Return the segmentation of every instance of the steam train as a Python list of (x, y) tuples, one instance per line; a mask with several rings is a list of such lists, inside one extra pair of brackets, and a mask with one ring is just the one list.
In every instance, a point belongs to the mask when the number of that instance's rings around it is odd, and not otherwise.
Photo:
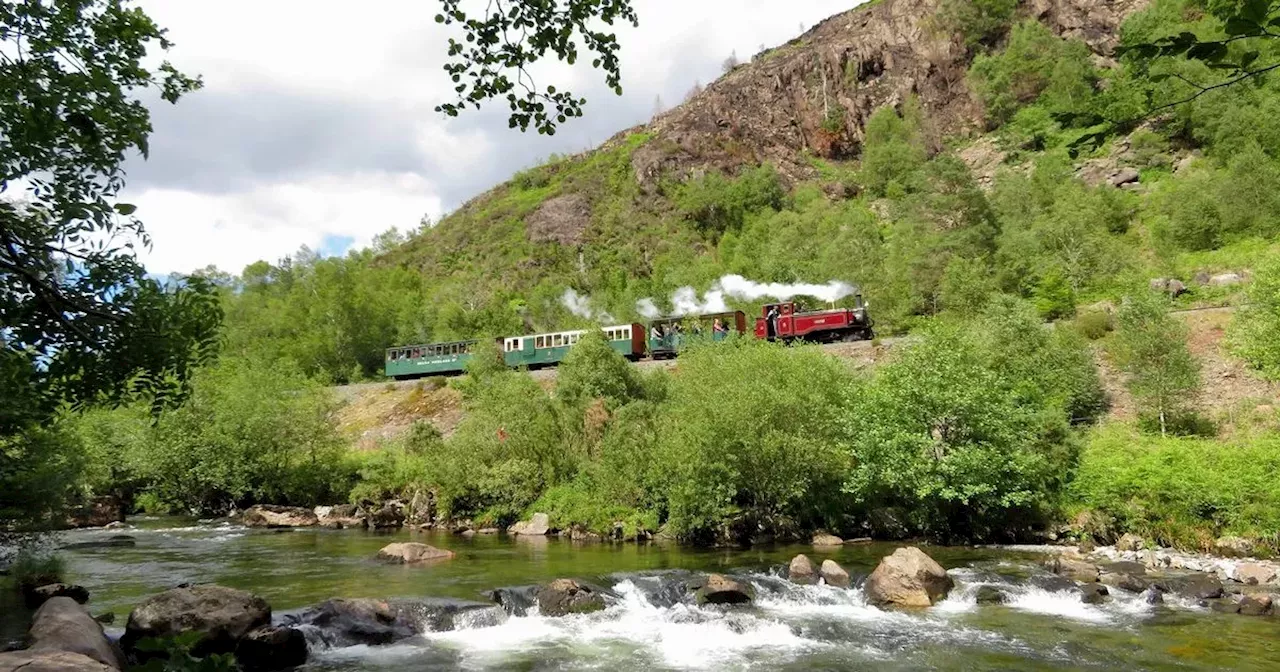
[[(748, 317), (741, 311), (657, 319), (646, 325), (638, 323), (601, 327), (610, 346), (631, 361), (674, 358), (693, 339), (723, 340), (732, 332), (744, 337), (748, 332)], [(750, 332), (755, 338), (775, 341), (829, 343), (843, 341), (869, 340), (874, 337), (873, 322), (861, 295), (855, 295), (855, 307), (806, 310), (795, 302), (763, 304)], [(386, 351), (385, 375), (398, 380), (462, 373), (473, 354), (478, 340), (392, 347)], [(535, 369), (558, 365), (587, 330), (496, 338), (507, 367)]]

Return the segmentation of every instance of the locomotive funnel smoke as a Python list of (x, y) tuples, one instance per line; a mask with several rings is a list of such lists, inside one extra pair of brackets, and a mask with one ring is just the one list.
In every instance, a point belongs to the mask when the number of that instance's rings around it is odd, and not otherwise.
[(591, 300), (589, 296), (583, 295), (570, 288), (565, 291), (561, 298), (561, 303), (574, 315), (603, 323), (615, 322), (614, 317), (605, 311), (597, 311), (591, 305)]
[[(710, 289), (699, 298), (697, 291), (691, 287), (683, 287), (675, 291), (670, 298), (671, 310), (669, 315), (675, 317), (689, 315), (728, 312), (726, 297), (751, 301), (766, 299), (785, 301), (801, 296), (810, 296), (826, 302), (833, 302), (854, 294), (857, 290), (848, 283), (833, 280), (825, 284), (799, 283), (760, 283), (749, 280), (739, 275), (725, 275), (714, 283)], [(636, 302), (636, 311), (649, 320), (660, 317), (663, 313), (652, 298), (643, 298)]]

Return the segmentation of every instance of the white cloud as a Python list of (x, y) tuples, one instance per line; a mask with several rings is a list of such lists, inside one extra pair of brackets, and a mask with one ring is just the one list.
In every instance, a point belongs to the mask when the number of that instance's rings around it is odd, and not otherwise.
[(122, 199), (136, 203), (155, 245), (141, 255), (153, 273), (186, 272), (211, 264), (235, 273), (257, 259), (275, 260), (305, 245), (316, 249), (327, 240), (350, 237), (360, 246), (391, 226), (414, 227), (423, 214), (435, 217), (552, 152), (578, 152), (648, 118), (656, 95), (673, 106), (697, 79), (704, 83), (718, 76), (720, 63), (734, 50), (744, 62), (762, 45), (777, 45), (823, 18), (859, 4), (850, 0), (806, 0), (790, 4), (769, 0), (637, 0), (640, 28), (619, 27), (624, 97), (605, 92), (600, 71), (554, 63), (537, 68), (538, 79), (587, 96), (586, 118), (573, 121), (552, 138), (507, 130), (505, 100), (457, 119), (444, 119), (432, 109), (454, 93), (442, 70), (449, 30), (433, 22), (439, 5), (431, 0), (388, 0), (360, 5), (332, 0), (141, 0), (141, 5), (178, 45), (168, 56), (181, 70), (202, 75), (206, 87), (171, 108), (157, 109), (149, 165), (128, 167), (132, 180)]

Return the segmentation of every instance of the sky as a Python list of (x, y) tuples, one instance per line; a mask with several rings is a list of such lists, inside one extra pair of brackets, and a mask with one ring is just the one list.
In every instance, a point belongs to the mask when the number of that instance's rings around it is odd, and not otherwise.
[(148, 160), (135, 157), (126, 162), (128, 184), (120, 200), (136, 204), (154, 244), (139, 255), (152, 274), (184, 273), (211, 265), (235, 274), (256, 260), (275, 261), (305, 246), (323, 254), (342, 254), (392, 227), (414, 230), (425, 216), (435, 221), (470, 199), (551, 154), (583, 151), (652, 116), (658, 98), (670, 108), (697, 82), (713, 81), (732, 52), (745, 62), (762, 47), (785, 42), (826, 17), (857, 5), (859, 0), (634, 0), (641, 26), (619, 28), (623, 96), (613, 95), (586, 58), (575, 67), (555, 63), (534, 70), (539, 85), (551, 84), (587, 98), (584, 117), (570, 120), (552, 137), (508, 129), (505, 100), (451, 120), (434, 111), (436, 105), (452, 99), (453, 89), (442, 69), (450, 29), (435, 23), (435, 0), (382, 0), (360, 4), (333, 0), (140, 0), (140, 4), (177, 45), (166, 55), (181, 71), (202, 76), (204, 87), (173, 105), (148, 99), (154, 128)]

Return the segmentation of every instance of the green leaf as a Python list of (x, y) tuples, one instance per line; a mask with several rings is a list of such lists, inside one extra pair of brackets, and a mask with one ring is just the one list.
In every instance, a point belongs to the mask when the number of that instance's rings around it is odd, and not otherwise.
[(128, 216), (133, 215), (136, 211), (136, 205), (125, 203), (119, 203), (114, 206), (114, 208), (120, 215)]
[(1239, 17), (1234, 17), (1225, 23), (1225, 31), (1228, 36), (1238, 36), (1261, 32), (1261, 27), (1255, 22), (1251, 20)]

